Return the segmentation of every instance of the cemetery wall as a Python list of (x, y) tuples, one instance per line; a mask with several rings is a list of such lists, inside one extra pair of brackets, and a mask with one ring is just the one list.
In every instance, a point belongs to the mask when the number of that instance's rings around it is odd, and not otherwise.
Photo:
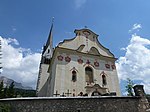
[(144, 110), (141, 110), (140, 104), (139, 106), (140, 101), (140, 97), (75, 97), (66, 98), (64, 97), (54, 98), (52, 97), (46, 98), (39, 97), (41, 98), (24, 98), (6, 99), (0, 100), (1, 103), (5, 104), (10, 105), (11, 108), (11, 112), (144, 112)]

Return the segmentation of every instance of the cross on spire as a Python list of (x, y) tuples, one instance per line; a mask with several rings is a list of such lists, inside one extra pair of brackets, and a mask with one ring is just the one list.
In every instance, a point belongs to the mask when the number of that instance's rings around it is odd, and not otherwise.
[(69, 88), (67, 91), (67, 93), (64, 93), (69, 97), (70, 94), (73, 94), (69, 92)]
[(87, 26), (83, 26), (87, 29), (88, 27)]
[(59, 95), (57, 89), (55, 94), (52, 94), (56, 96), (55, 97), (59, 96), (60, 94)]
[(54, 17), (52, 17), (52, 25), (54, 21)]

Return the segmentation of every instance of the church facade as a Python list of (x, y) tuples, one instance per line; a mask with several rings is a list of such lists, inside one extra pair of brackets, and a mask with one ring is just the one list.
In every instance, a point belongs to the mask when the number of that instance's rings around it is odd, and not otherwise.
[(43, 50), (41, 61), (39, 69), (39, 74), (37, 86), (37, 94), (38, 96), (47, 97), (55, 97), (62, 96), (71, 97), (80, 95), (91, 96), (101, 95), (112, 94), (118, 96), (120, 96), (120, 90), (118, 77), (115, 62), (117, 60), (113, 54), (108, 49), (101, 45), (99, 41), (98, 40), (98, 35), (89, 29), (84, 29), (76, 30), (74, 31), (75, 35), (75, 37), (71, 39), (61, 42), (54, 48), (52, 48), (52, 28), (51, 28), (49, 37), (47, 42)]

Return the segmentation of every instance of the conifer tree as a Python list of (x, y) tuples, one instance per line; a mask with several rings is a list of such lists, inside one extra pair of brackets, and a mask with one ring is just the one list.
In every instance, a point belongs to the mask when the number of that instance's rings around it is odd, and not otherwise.
[(14, 91), (14, 80), (10, 85), (8, 89), (8, 96), (6, 97), (13, 98), (15, 94)]
[(7, 98), (8, 96), (8, 88), (7, 85), (4, 89), (4, 97), (2, 98)]
[(4, 84), (2, 80), (0, 83), (0, 98), (3, 98), (4, 96)]
[(125, 88), (127, 89), (125, 90), (129, 93), (126, 95), (130, 96), (134, 96), (133, 91), (133, 85), (134, 85), (133, 81), (129, 78), (127, 78), (127, 84)]

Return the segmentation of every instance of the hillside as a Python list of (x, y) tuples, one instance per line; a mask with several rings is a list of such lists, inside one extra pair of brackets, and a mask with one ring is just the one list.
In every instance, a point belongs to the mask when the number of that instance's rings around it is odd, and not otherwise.
[(13, 81), (15, 86), (13, 87), (15, 88), (28, 90), (33, 90), (33, 88), (32, 87), (24, 86), (20, 83), (15, 81), (12, 79), (10, 79), (4, 76), (0, 76), (0, 82), (3, 81), (5, 87), (8, 86), (9, 86)]

